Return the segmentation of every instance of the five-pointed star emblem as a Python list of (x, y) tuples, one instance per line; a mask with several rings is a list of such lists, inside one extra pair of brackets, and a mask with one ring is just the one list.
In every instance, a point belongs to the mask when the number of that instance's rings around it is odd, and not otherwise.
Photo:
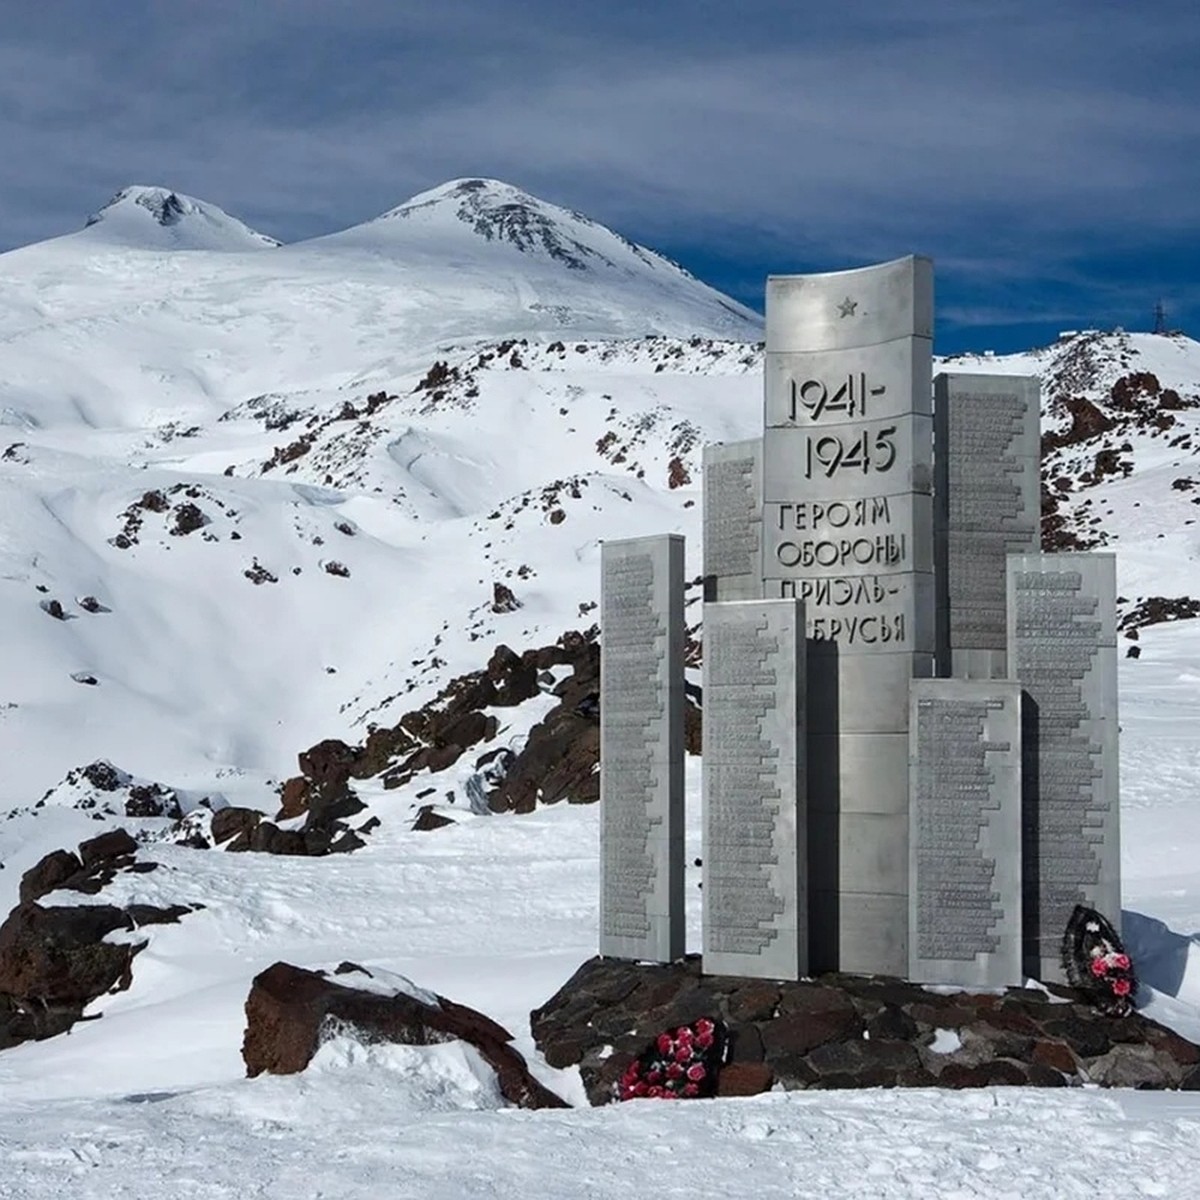
[(847, 296), (838, 306), (839, 317), (843, 318), (854, 315), (857, 307), (857, 302)]

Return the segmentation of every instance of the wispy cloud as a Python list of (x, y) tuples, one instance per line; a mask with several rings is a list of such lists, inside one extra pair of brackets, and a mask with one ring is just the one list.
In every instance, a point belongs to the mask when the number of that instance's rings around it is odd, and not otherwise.
[(1046, 5), (1035, 0), (928, 1), (910, 13), (882, 0), (851, 0), (821, 9), (770, 0), (668, 0), (653, 6), (598, 6), (536, 0), (445, 0), (435, 3), (209, 0), (202, 6), (139, 0), (69, 0), (52, 6), (22, 6), (0, 49), (0, 246), (72, 229), (113, 191), (129, 181), (161, 182), (215, 201), (268, 232), (289, 240), (354, 224), (445, 178), (482, 173), (509, 179), (657, 245), (732, 263), (740, 252), (821, 267), (920, 249), (983, 285), (1069, 269), (1082, 270), (1108, 245), (1154, 253), (1200, 227), (1200, 16), (1193, 3), (1163, 0), (1150, 11), (1115, 0)]

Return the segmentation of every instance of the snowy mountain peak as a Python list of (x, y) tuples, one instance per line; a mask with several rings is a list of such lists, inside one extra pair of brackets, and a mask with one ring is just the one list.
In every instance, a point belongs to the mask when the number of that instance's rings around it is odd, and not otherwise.
[(90, 235), (128, 247), (145, 249), (226, 250), (235, 251), (278, 247), (278, 242), (252, 229), (217, 206), (163, 187), (134, 185), (123, 189), (85, 223)]
[(478, 341), (484, 338), (568, 333), (599, 337), (648, 335), (727, 337), (755, 341), (761, 336), (761, 316), (704, 284), (666, 258), (623, 237), (590, 218), (538, 198), (511, 184), (487, 178), (462, 178), (423, 192), (380, 216), (333, 234), (292, 245), (286, 252), (327, 262), (335, 255), (339, 272), (405, 272), (407, 297), (423, 312), (437, 311), (436, 338)]
[(432, 224), (449, 216), (488, 241), (507, 242), (524, 253), (541, 253), (572, 270), (586, 270), (591, 263), (602, 261), (613, 267), (618, 263), (597, 244), (598, 238), (611, 238), (649, 265), (656, 259), (667, 265), (661, 257), (624, 239), (581, 214), (541, 200), (515, 186), (493, 179), (471, 178), (451, 181), (417, 196), (382, 216), (379, 220), (422, 218)]

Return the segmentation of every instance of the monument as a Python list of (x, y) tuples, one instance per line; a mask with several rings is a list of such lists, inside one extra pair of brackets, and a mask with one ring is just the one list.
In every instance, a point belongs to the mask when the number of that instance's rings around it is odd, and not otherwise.
[(1023, 903), (1025, 970), (1035, 978), (1062, 982), (1059, 943), (1076, 903), (1097, 909), (1119, 929), (1121, 906), (1120, 879), (1115, 556), (1101, 553), (1012, 555), (1008, 561), (1008, 636), (1011, 670), (1024, 690), (1022, 744), (1023, 831)]
[(931, 384), (932, 270), (928, 259), (912, 257), (877, 266), (832, 274), (768, 278), (766, 304), (765, 425), (763, 444), (763, 578), (766, 598), (801, 598), (805, 606), (808, 638), (808, 768), (810, 951), (812, 969), (904, 975), (908, 965), (908, 740), (910, 680), (934, 673)]
[[(705, 972), (782, 979), (836, 969), (976, 988), (1060, 979), (1059, 945), (1074, 906), (1084, 902), (1115, 922), (1120, 916), (1114, 559), (1108, 554), (1040, 554), (1039, 395), (1033, 378), (949, 373), (931, 377), (932, 271), (928, 259), (912, 257), (859, 270), (767, 280), (764, 435), (704, 449), (703, 942)], [(683, 544), (678, 536), (605, 543), (603, 550), (601, 689), (601, 954), (664, 961), (683, 954)]]
[(997, 375), (939, 374), (934, 381), (934, 551), (937, 586), (937, 675), (952, 678), (997, 679), (1007, 678), (1006, 560), (1009, 553), (1036, 553), (1040, 547), (1040, 410), (1038, 382), (1035, 378)]
[(604, 542), (601, 554), (601, 690), (600, 723), (601, 865), (600, 954), (606, 956), (665, 962), (681, 957), (685, 950), (683, 900), (684, 824), (683, 768), (684, 638), (683, 598), (684, 540), (679, 534)]
[(914, 680), (911, 697), (910, 932), (908, 977), (913, 981), (987, 987), (1022, 986), (1020, 686), (1015, 683), (941, 679)]
[(703, 763), (702, 782), (704, 855), (703, 928), (704, 969), (707, 973), (797, 980), (808, 971), (808, 919), (806, 853), (804, 666), (805, 636), (803, 607), (795, 600), (706, 603), (704, 613)]
[(704, 599), (708, 601), (745, 600), (761, 599), (763, 594), (761, 562), (762, 514), (762, 439), (757, 438), (745, 441), (710, 445), (703, 447), (703, 553)]

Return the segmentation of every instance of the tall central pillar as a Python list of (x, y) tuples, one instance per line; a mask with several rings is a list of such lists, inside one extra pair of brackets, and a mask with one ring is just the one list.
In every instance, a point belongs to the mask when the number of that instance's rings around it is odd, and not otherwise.
[(932, 675), (935, 639), (932, 515), (932, 263), (926, 258), (911, 257), (857, 271), (768, 278), (766, 301), (765, 427), (763, 449), (763, 572), (765, 597), (803, 599), (808, 635), (808, 875), (811, 969), (903, 975), (907, 973), (909, 684), (912, 678)]

